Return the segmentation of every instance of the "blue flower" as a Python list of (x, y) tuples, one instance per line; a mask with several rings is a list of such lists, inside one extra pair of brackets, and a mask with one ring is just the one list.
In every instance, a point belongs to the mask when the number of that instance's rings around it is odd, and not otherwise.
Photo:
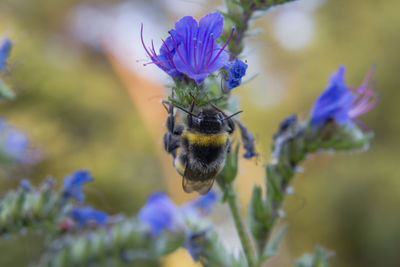
[(31, 187), (30, 181), (27, 179), (21, 179), (19, 183), (19, 187), (25, 191), (30, 191)]
[(79, 228), (80, 227), (81, 228), (91, 222), (94, 222), (100, 225), (105, 225), (107, 221), (108, 216), (106, 212), (98, 210), (95, 209), (90, 206), (85, 206), (81, 207), (75, 207), (71, 212), (71, 216), (77, 223)]
[(29, 143), (30, 143), (28, 138), (23, 132), (16, 129), (10, 126), (4, 119), (0, 118), (0, 152), (9, 157), (19, 162), (26, 162), (29, 160), (28, 153)]
[(378, 98), (373, 89), (368, 87), (369, 80), (373, 73), (373, 67), (367, 74), (361, 86), (353, 88), (348, 87), (345, 82), (345, 67), (341, 65), (337, 72), (333, 73), (330, 78), (327, 87), (318, 98), (314, 104), (311, 114), (311, 122), (313, 127), (321, 125), (332, 118), (337, 123), (351, 125), (357, 117), (369, 111), (376, 105)]
[(238, 59), (236, 59), (226, 64), (225, 68), (228, 72), (228, 76), (226, 80), (225, 79), (225, 83), (228, 89), (232, 89), (240, 85), (242, 81), (242, 77), (246, 74), (246, 71), (248, 66), (242, 61)]
[(156, 192), (149, 196), (145, 205), (141, 209), (138, 214), (139, 220), (146, 223), (150, 226), (152, 234), (156, 235), (165, 229), (168, 229), (172, 231), (176, 231), (183, 223), (179, 209), (171, 200), (165, 193), (160, 192)]
[(158, 56), (152, 43), (151, 48), (146, 48), (143, 40), (143, 36), (141, 36), (142, 43), (146, 51), (153, 63), (173, 77), (180, 76), (184, 74), (195, 80), (198, 84), (202, 83), (207, 76), (212, 72), (216, 71), (224, 66), (228, 63), (229, 57), (228, 53), (224, 50), (233, 35), (233, 29), (227, 42), (221, 47), (216, 41), (223, 31), (223, 16), (217, 12), (213, 12), (206, 15), (200, 19), (199, 23), (191, 16), (186, 16), (182, 18), (175, 23), (175, 28), (169, 31), (170, 36), (164, 41), (160, 49), (160, 53)]
[(0, 71), (2, 71), (6, 66), (6, 60), (9, 55), (11, 48), (12, 44), (10, 40), (7, 38), (8, 39), (3, 40), (0, 46)]
[(139, 220), (149, 225), (152, 233), (156, 235), (163, 231), (164, 229), (168, 229), (172, 231), (176, 231), (184, 229), (184, 222), (185, 218), (200, 218), (209, 213), (213, 204), (216, 202), (217, 198), (215, 191), (211, 191), (207, 194), (197, 198), (179, 207), (164, 193), (161, 192), (157, 192), (150, 195), (145, 205), (141, 209), (138, 214)]
[(84, 170), (79, 170), (68, 176), (64, 178), (63, 194), (65, 198), (69, 198), (71, 197), (75, 198), (78, 202), (83, 202), (85, 197), (82, 191), (82, 185), (87, 182), (92, 181), (93, 179), (88, 171)]
[(186, 216), (191, 215), (197, 216), (199, 217), (203, 215), (206, 215), (210, 213), (214, 204), (217, 202), (218, 198), (217, 193), (213, 190), (211, 190), (205, 195), (198, 197), (191, 201), (183, 205), (182, 204), (181, 210)]

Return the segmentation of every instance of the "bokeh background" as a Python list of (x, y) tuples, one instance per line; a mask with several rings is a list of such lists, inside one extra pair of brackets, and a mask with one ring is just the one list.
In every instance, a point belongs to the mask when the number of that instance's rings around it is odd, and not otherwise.
[[(192, 15), (198, 18), (221, 5), (220, 0), (103, 0), (1, 0), (0, 5), (0, 37), (10, 36), (14, 44), (5, 80), (18, 94), (17, 101), (1, 103), (0, 113), (14, 125), (28, 134), (34, 146), (40, 149), (43, 159), (37, 164), (17, 173), (14, 177), (0, 177), (0, 195), (16, 186), (20, 178), (29, 177), (35, 185), (51, 174), (61, 182), (63, 177), (77, 169), (90, 169), (96, 180), (87, 186), (88, 202), (110, 213), (135, 214), (151, 191), (166, 190), (178, 204), (194, 196), (182, 193), (180, 180), (161, 145), (166, 115), (159, 102), (166, 95), (162, 87), (168, 83), (167, 76), (154, 66), (142, 66), (147, 60), (139, 39), (140, 22), (144, 24), (144, 36), (148, 43), (153, 38), (157, 47), (175, 20), (184, 15)], [(244, 214), (253, 183), (264, 184), (264, 163), (268, 160), (271, 137), (281, 119), (293, 113), (306, 117), (315, 98), (326, 85), (329, 74), (342, 63), (348, 67), (347, 82), (352, 85), (359, 85), (372, 64), (377, 64), (374, 80), (381, 98), (376, 108), (361, 119), (377, 134), (368, 153), (348, 153), (316, 155), (308, 158), (294, 183), (295, 192), (286, 199), (284, 221), (288, 221), (290, 226), (278, 253), (269, 266), (291, 266), (294, 259), (313, 250), (316, 243), (335, 251), (334, 266), (400, 266), (400, 176), (399, 159), (400, 113), (398, 80), (400, 36), (400, 2), (395, 0), (300, 0), (295, 3), (273, 9), (253, 22), (252, 29), (261, 29), (259, 34), (248, 39), (243, 58), (248, 61), (248, 74), (259, 74), (256, 78), (234, 90), (244, 111), (242, 118), (257, 138), (258, 160), (242, 161), (237, 185)], [(32, 233), (0, 240), (0, 266), (24, 266), (37, 260), (44, 247), (39, 234)], [(217, 207), (219, 215), (212, 218), (217, 224), (223, 240), (234, 251), (236, 246), (233, 227), (224, 219), (228, 213), (223, 207)], [(195, 266), (183, 250), (164, 260), (164, 266)]]

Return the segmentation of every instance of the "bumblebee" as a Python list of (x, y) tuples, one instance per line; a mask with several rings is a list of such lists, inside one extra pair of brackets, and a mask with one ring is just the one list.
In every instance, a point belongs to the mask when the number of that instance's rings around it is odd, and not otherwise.
[(243, 111), (237, 112), (230, 116), (228, 116), (220, 109), (214, 105), (210, 108), (204, 108), (197, 114), (193, 113), (195, 101), (193, 100), (189, 110), (176, 106), (175, 107), (183, 111), (187, 114), (185, 126), (181, 124), (176, 123), (174, 113), (174, 106), (171, 101), (168, 110), (168, 116), (166, 124), (168, 131), (164, 136), (164, 142), (165, 150), (173, 156), (174, 160), (174, 166), (179, 174), (183, 177), (182, 181), (182, 185), (185, 192), (189, 193), (196, 191), (201, 194), (205, 194), (211, 189), (217, 174), (221, 171), (225, 164), (226, 155), (230, 148), (230, 135), (235, 131), (235, 126), (232, 117)]

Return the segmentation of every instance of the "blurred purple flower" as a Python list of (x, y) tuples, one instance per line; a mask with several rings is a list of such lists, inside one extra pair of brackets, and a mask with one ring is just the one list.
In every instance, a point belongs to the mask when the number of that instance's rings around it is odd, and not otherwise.
[(175, 23), (175, 28), (169, 31), (170, 36), (164, 41), (158, 56), (155, 50), (153, 42), (151, 48), (146, 48), (143, 39), (143, 25), (141, 29), (141, 36), (142, 44), (152, 61), (149, 64), (153, 63), (173, 77), (176, 77), (185, 74), (196, 81), (199, 85), (212, 72), (216, 71), (228, 63), (229, 57), (228, 53), (224, 50), (233, 35), (233, 30), (227, 42), (222, 47), (217, 44), (216, 40), (221, 34), (223, 30), (223, 16), (217, 12), (212, 12), (202, 17), (198, 23), (192, 16), (186, 16), (182, 18)]
[(7, 157), (9, 157), (19, 162), (28, 162), (29, 160), (28, 152), (29, 144), (30, 143), (28, 138), (23, 132), (16, 129), (10, 126), (4, 119), (0, 118), (0, 154), (4, 154)]
[(202, 215), (206, 215), (210, 213), (211, 213), (212, 207), (216, 202), (218, 198), (217, 194), (213, 189), (206, 194), (202, 196), (198, 197), (193, 200), (188, 202), (180, 207), (183, 214), (201, 217)]
[(217, 196), (214, 191), (210, 191), (208, 194), (199, 197), (179, 207), (164, 193), (160, 192), (157, 192), (150, 195), (146, 203), (139, 212), (138, 215), (139, 220), (149, 225), (153, 234), (157, 235), (165, 229), (168, 229), (172, 231), (177, 231), (180, 229), (184, 229), (184, 219), (188, 217), (195, 218), (199, 218), (211, 212), (211, 207), (217, 201)]
[(97, 210), (93, 208), (90, 206), (84, 206), (82, 207), (75, 207), (71, 212), (71, 217), (77, 222), (78, 226), (78, 228), (81, 228), (86, 225), (92, 222), (96, 223), (100, 225), (105, 225), (108, 217), (107, 213), (103, 211)]
[(165, 229), (168, 229), (172, 231), (176, 231), (183, 226), (183, 220), (180, 213), (179, 208), (171, 200), (165, 193), (160, 192), (156, 192), (149, 196), (145, 205), (141, 209), (138, 214), (139, 220), (146, 223), (150, 226), (152, 234), (156, 235)]
[(225, 79), (225, 83), (228, 89), (232, 89), (240, 85), (242, 81), (242, 77), (246, 74), (246, 71), (248, 66), (242, 61), (238, 59), (229, 62), (225, 67), (226, 68), (228, 72), (228, 76), (226, 80)]
[(318, 98), (314, 104), (311, 114), (311, 122), (313, 127), (321, 125), (330, 119), (334, 119), (339, 124), (352, 124), (354, 119), (355, 119), (359, 116), (368, 112), (375, 106), (378, 100), (377, 94), (370, 88), (368, 88), (368, 84), (375, 68), (370, 69), (363, 82), (359, 87), (351, 88), (346, 85), (345, 80), (345, 67), (342, 65), (338, 67), (338, 71), (332, 74), (329, 80), (327, 87)]
[(10, 40), (11, 39), (5, 38), (0, 45), (0, 71), (2, 71), (6, 66), (6, 60), (9, 55), (11, 48), (12, 44)]
[(82, 185), (87, 182), (92, 181), (93, 179), (90, 174), (87, 170), (79, 170), (68, 176), (64, 178), (63, 194), (64, 198), (69, 198), (73, 197), (74, 198), (78, 201), (83, 203), (85, 197), (82, 191)]
[(19, 187), (23, 189), (25, 191), (29, 191), (31, 189), (31, 185), (29, 180), (27, 179), (21, 179), (19, 183)]

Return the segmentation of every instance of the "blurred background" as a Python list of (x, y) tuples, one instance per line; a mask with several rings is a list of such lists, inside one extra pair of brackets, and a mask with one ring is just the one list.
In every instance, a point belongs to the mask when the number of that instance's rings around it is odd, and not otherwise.
[[(167, 76), (154, 65), (142, 66), (148, 61), (140, 42), (140, 23), (144, 24), (144, 37), (147, 43), (154, 39), (156, 48), (177, 19), (185, 15), (199, 17), (223, 5), (221, 0), (58, 0), (1, 0), (0, 5), (0, 39), (8, 36), (14, 44), (4, 80), (17, 92), (17, 100), (0, 103), (0, 113), (14, 126), (28, 134), (34, 147), (40, 149), (42, 160), (37, 164), (18, 172), (12, 177), (0, 177), (0, 195), (16, 186), (20, 178), (29, 177), (35, 185), (49, 175), (56, 177), (60, 184), (63, 177), (77, 169), (90, 169), (96, 180), (85, 187), (89, 203), (112, 214), (118, 213), (135, 214), (151, 191), (166, 190), (177, 203), (195, 196), (182, 193), (181, 180), (161, 145), (166, 114), (159, 101), (165, 97), (164, 86), (169, 84)], [(253, 184), (264, 184), (264, 163), (268, 160), (271, 137), (280, 120), (294, 112), (306, 118), (315, 98), (325, 87), (329, 76), (341, 63), (347, 66), (347, 83), (358, 86), (373, 63), (378, 66), (374, 76), (377, 91), (382, 96), (378, 105), (362, 119), (376, 134), (368, 153), (348, 153), (316, 155), (308, 158), (293, 185), (296, 191), (286, 199), (284, 221), (288, 221), (290, 226), (278, 253), (269, 266), (291, 266), (294, 259), (314, 249), (316, 243), (335, 251), (334, 266), (400, 266), (399, 242), (400, 238), (400, 171), (398, 163), (400, 144), (400, 112), (398, 83), (400, 32), (400, 2), (395, 0), (378, 1), (372, 0), (300, 0), (295, 3), (275, 8), (253, 22), (252, 29), (262, 29), (259, 34), (248, 39), (243, 57), (249, 65), (248, 74), (259, 74), (255, 79), (232, 91), (240, 100), (244, 112), (241, 117), (256, 137), (260, 155), (257, 160), (241, 161), (240, 175), (236, 181), (243, 213), (245, 213)], [(24, 266), (36, 261), (45, 248), (38, 234), (33, 233), (0, 241), (0, 266)], [(237, 251), (234, 229), (225, 221), (228, 211), (219, 206), (220, 213), (211, 219), (217, 223), (223, 240), (233, 252)], [(182, 249), (164, 261), (164, 266), (196, 266)]]

